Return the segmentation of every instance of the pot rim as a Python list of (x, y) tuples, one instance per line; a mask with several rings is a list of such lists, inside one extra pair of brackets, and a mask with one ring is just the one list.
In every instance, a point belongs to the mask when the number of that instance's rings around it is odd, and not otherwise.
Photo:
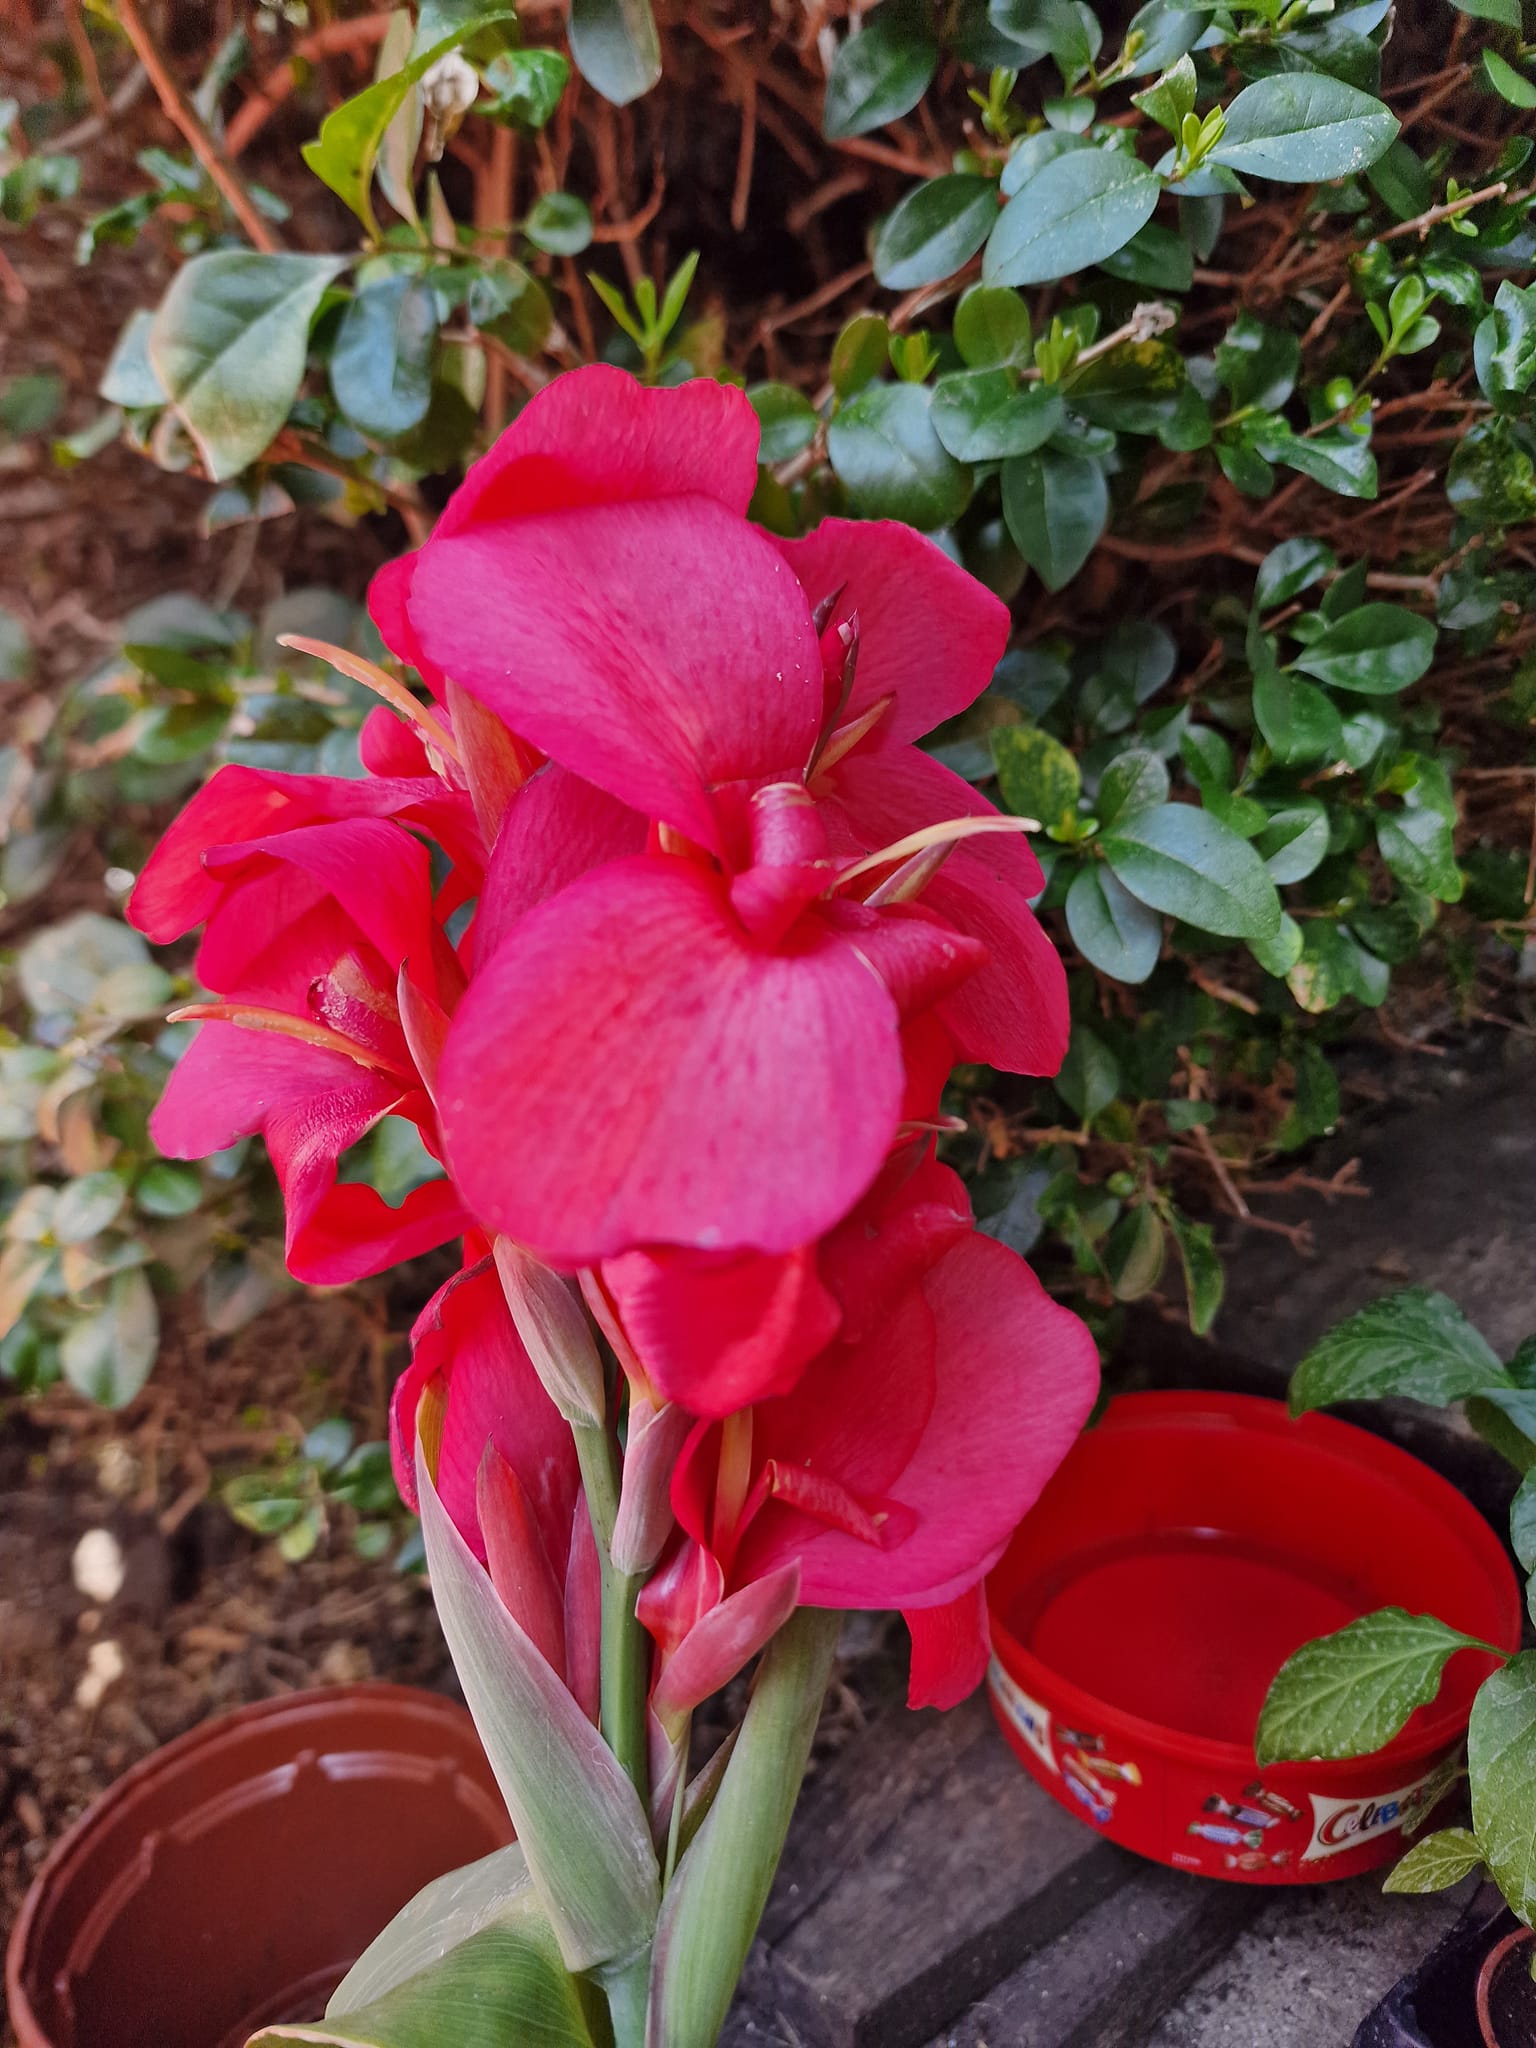
[(32, 1879), (6, 1945), (5, 1990), (8, 2014), (24, 2048), (30, 2048), (25, 2029), (30, 2028), (37, 2044), (49, 2039), (26, 1994), (24, 1965), (35, 1927), (85, 1841), (149, 1781), (175, 1772), (189, 1756), (241, 1736), (251, 1725), (314, 1716), (326, 1709), (343, 1715), (353, 1706), (396, 1707), (411, 1716), (474, 1725), (465, 1705), (448, 1695), (394, 1682), (369, 1680), (315, 1687), (251, 1702), (206, 1718), (138, 1760), (113, 1781), (59, 1837)]

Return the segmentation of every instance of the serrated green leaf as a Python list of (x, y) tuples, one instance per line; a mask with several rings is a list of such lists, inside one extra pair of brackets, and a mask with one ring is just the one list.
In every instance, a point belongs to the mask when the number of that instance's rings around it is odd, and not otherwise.
[(1226, 125), (1208, 160), (1238, 172), (1288, 182), (1313, 183), (1360, 173), (1384, 153), (1399, 132), (1400, 122), (1373, 96), (1321, 72), (1278, 73), (1245, 87), (1226, 111)]
[(1473, 1702), (1468, 1738), (1468, 1764), (1474, 1829), (1490, 1872), (1514, 1913), (1529, 1926), (1536, 1917), (1536, 1652), (1526, 1650), (1485, 1681)]
[(1254, 1753), (1261, 1765), (1300, 1759), (1341, 1759), (1375, 1753), (1399, 1732), (1416, 1709), (1436, 1697), (1448, 1659), (1463, 1649), (1490, 1647), (1432, 1617), (1393, 1607), (1371, 1613), (1335, 1632), (1306, 1643), (1287, 1660), (1271, 1685), (1258, 1722)]
[(882, 224), (872, 252), (875, 277), (885, 288), (905, 291), (950, 277), (981, 247), (998, 216), (996, 182), (973, 174), (957, 173), (927, 181), (909, 192)]
[(1277, 933), (1281, 914), (1275, 887), (1260, 857), (1246, 841), (1203, 809), (1183, 804), (1162, 804), (1120, 816), (1098, 841), (1111, 868), (1129, 891), (1150, 906), (1202, 929), (1225, 936), (1260, 938)]
[(1145, 981), (1155, 968), (1161, 951), (1163, 932), (1161, 917), (1129, 893), (1104, 863), (1095, 861), (1085, 865), (1071, 883), (1065, 902), (1066, 919), (1073, 942), (1089, 963), (1121, 984), (1137, 985)]
[(1005, 207), (987, 243), (982, 272), (987, 284), (1019, 286), (1063, 278), (1102, 261), (1128, 242), (1153, 214), (1161, 188), (1155, 175), (1135, 157), (1118, 150), (1087, 149), (1060, 155), (1040, 169)]
[(866, 518), (896, 518), (927, 532), (948, 525), (966, 508), (972, 488), (971, 470), (952, 456), (937, 437), (931, 418), (932, 392), (918, 384), (868, 384), (834, 418), (827, 433), (831, 465)]
[(226, 249), (195, 256), (182, 266), (153, 317), (148, 342), (150, 360), (168, 398), (201, 451), (210, 478), (219, 482), (235, 475), (261, 456), (284, 425), (303, 379), (311, 321), (330, 282), (345, 267), (346, 259)]
[(1315, 1345), (1293, 1375), (1288, 1396), (1293, 1414), (1343, 1401), (1398, 1396), (1443, 1406), (1480, 1391), (1513, 1385), (1494, 1352), (1454, 1302), (1442, 1294), (1417, 1287), (1384, 1296), (1338, 1324)]
[(1475, 1834), (1467, 1828), (1455, 1827), (1436, 1831), (1414, 1844), (1388, 1875), (1381, 1888), (1387, 1893), (1424, 1894), (1443, 1890), (1458, 1883), (1483, 1865), (1483, 1854)]

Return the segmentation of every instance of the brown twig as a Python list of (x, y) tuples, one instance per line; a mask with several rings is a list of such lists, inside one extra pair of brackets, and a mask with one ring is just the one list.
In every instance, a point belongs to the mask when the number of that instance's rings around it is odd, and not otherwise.
[(282, 245), (270, 225), (262, 216), (237, 171), (219, 147), (191, 101), (176, 80), (144, 18), (139, 0), (117, 0), (117, 19), (156, 91), (164, 111), (181, 133), (255, 248), (266, 254), (280, 253)]

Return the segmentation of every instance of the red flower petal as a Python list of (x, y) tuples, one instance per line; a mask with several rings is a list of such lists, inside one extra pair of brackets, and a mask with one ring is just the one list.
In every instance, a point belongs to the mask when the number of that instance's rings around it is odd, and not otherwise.
[(592, 784), (551, 762), (542, 767), (519, 791), (508, 808), (490, 858), (474, 924), (474, 947), (477, 958), (488, 961), (517, 919), (592, 868), (645, 851), (649, 827), (645, 819)]
[(655, 856), (598, 869), (530, 913), (475, 976), (456, 1016), (439, 1074), (439, 1102), (453, 1175), (478, 1215), (561, 1266), (585, 1266), (642, 1243), (787, 1251), (814, 1238), (849, 1209), (878, 1171), (900, 1108), (903, 1074), (894, 1002), (852, 944), (808, 920), (792, 946), (771, 954), (753, 947), (728, 914), (721, 880), (686, 860)]
[(856, 682), (838, 723), (846, 723), (886, 696), (894, 700), (866, 744), (880, 750), (921, 736), (967, 707), (987, 686), (1007, 644), (1010, 627), (1008, 608), (926, 537), (896, 522), (827, 519), (803, 539), (777, 539), (814, 609), (842, 588), (828, 622), (828, 633), (857, 613), (859, 631)]
[(820, 654), (803, 595), (774, 547), (715, 499), (689, 495), (640, 504), (600, 504), (471, 526), (429, 544), (417, 562), (409, 599), (410, 621), (429, 658), (543, 751), (622, 801), (719, 850), (710, 792), (715, 784), (777, 775), (805, 764), (818, 729), (822, 688)]
[(913, 1640), (907, 1705), (913, 1709), (929, 1706), (946, 1709), (957, 1705), (973, 1691), (984, 1675), (989, 1654), (984, 1589), (981, 1581), (947, 1603), (904, 1613)]

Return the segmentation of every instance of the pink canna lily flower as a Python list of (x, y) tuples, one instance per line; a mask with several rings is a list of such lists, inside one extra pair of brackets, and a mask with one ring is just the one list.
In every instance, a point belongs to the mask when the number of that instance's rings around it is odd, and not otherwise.
[(791, 1579), (800, 1604), (838, 1608), (902, 1608), (914, 1631), (911, 1704), (953, 1705), (978, 1682), (986, 1656), (979, 1585), (1088, 1416), (1098, 1384), (1097, 1349), (1081, 1320), (1049, 1299), (1021, 1258), (966, 1226), (964, 1189), (949, 1170), (927, 1160), (885, 1190), (887, 1240), (850, 1294), (852, 1308), (836, 1341), (814, 1360), (791, 1393), (694, 1428), (673, 1475), (673, 1505), (681, 1533), (641, 1597), (640, 1614), (662, 1649), (657, 1697), (675, 1717), (731, 1675), (724, 1649), (756, 1637), (777, 1613)]
[[(653, 392), (602, 366), (562, 377), (536, 398), (466, 480), (427, 546), (383, 573), (371, 598), (381, 631), (445, 699), (468, 691), (551, 762), (517, 792), (502, 824), (520, 851), (492, 855), (475, 976), (445, 1048), (440, 1099), (452, 1170), (480, 1215), (559, 1266), (586, 1266), (641, 1245), (788, 1255), (830, 1229), (875, 1180), (901, 1117), (904, 1030), (932, 1015), (963, 1054), (1026, 1071), (1055, 1071), (1066, 1045), (1063, 971), (1028, 909), (1041, 880), (1032, 854), (983, 799), (908, 744), (984, 688), (1007, 637), (1007, 611), (927, 540), (895, 525), (829, 522), (803, 543), (780, 545), (748, 524), (758, 424), (742, 394), (704, 381)], [(516, 1105), (516, 1143), (483, 1112), (487, 1098)]]
[[(337, 1184), (339, 1156), (389, 1113), (414, 1120), (432, 1152), (442, 1156), (430, 1086), (448, 1015), (464, 983), (459, 963), (435, 915), (427, 849), (389, 817), (355, 813), (308, 823), (313, 792), (291, 788), (323, 777), (229, 785), (216, 776), (168, 835), (140, 878), (129, 915), (162, 943), (201, 917), (206, 923), (196, 971), (218, 998), (178, 1012), (202, 1026), (174, 1070), (151, 1120), (151, 1135), (168, 1157), (199, 1158), (260, 1130), (285, 1194), (287, 1263), (298, 1279), (335, 1285), (378, 1271), (460, 1235), (470, 1219), (451, 1181), (429, 1180), (394, 1209), (367, 1184)], [(209, 828), (236, 829), (255, 806), (284, 828), (230, 844), (204, 845), (195, 867), (187, 855)], [(325, 789), (344, 808), (357, 784), (338, 782)]]

